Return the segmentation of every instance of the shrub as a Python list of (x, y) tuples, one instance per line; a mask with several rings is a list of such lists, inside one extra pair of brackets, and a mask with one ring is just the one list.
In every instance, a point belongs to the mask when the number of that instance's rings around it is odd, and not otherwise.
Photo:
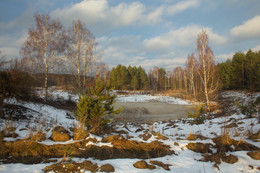
[(28, 73), (19, 71), (17, 70), (13, 70), (9, 71), (1, 71), (0, 74), (0, 117), (4, 116), (3, 115), (3, 113), (4, 99), (12, 97), (14, 97), (18, 100), (29, 100), (33, 94), (34, 90), (32, 89), (33, 83), (32, 84), (33, 79), (32, 78)]
[(204, 105), (202, 104), (198, 104), (200, 105), (197, 105), (194, 107), (195, 111), (195, 113), (193, 114), (189, 112), (186, 113), (186, 114), (189, 118), (193, 118), (196, 123), (200, 124), (204, 123), (205, 118), (204, 111)]
[(256, 105), (257, 105), (257, 101), (249, 101), (248, 103), (240, 104), (239, 102), (235, 102), (235, 105), (239, 107), (238, 108), (240, 109), (240, 112), (250, 118), (252, 118), (252, 115), (257, 112)]

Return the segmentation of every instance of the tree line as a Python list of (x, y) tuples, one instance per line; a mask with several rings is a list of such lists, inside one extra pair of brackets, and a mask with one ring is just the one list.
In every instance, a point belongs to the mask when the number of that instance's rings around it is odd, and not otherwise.
[(145, 90), (149, 89), (149, 83), (147, 75), (144, 69), (140, 66), (139, 67), (133, 66), (134, 67), (130, 66), (126, 67), (126, 66), (120, 64), (110, 70), (109, 76), (110, 76), (108, 85), (110, 85), (114, 87), (115, 89), (128, 90)]
[(231, 89), (239, 90), (243, 90), (260, 91), (260, 51), (255, 51), (255, 52), (250, 49), (246, 53), (240, 52), (235, 53), (232, 58), (227, 60), (224, 62), (218, 64), (218, 69), (219, 73), (222, 83), (222, 88), (226, 90), (233, 90)]

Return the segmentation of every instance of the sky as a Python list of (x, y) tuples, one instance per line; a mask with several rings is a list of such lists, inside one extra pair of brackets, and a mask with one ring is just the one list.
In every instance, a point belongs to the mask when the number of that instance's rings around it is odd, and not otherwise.
[(47, 13), (54, 19), (59, 19), (66, 29), (72, 25), (72, 21), (80, 19), (95, 36), (98, 44), (97, 51), (101, 60), (109, 65), (110, 69), (118, 64), (144, 67), (147, 71), (155, 66), (164, 68), (171, 71), (175, 67), (184, 65), (188, 55), (196, 52), (196, 40), (197, 36), (202, 30), (206, 30), (209, 37), (209, 45), (214, 53), (216, 62), (222, 62), (229, 58), (236, 52), (245, 52), (250, 49), (254, 51), (260, 50), (260, 0), (151, 0), (144, 0), (140, 1), (130, 0), (25, 0), (0, 0), (0, 49), (5, 56), (10, 58), (19, 57), (19, 52), (28, 35), (29, 28), (35, 26), (34, 15), (36, 12), (42, 14)]

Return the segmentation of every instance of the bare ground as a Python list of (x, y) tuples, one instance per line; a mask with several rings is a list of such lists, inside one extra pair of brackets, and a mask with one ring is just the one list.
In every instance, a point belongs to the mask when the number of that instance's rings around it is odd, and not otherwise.
[(194, 113), (194, 106), (190, 105), (169, 104), (165, 103), (157, 102), (116, 102), (115, 107), (116, 108), (120, 107), (124, 107), (123, 111), (113, 119), (120, 122), (147, 123), (154, 121), (164, 121), (173, 120), (186, 117), (186, 112)]

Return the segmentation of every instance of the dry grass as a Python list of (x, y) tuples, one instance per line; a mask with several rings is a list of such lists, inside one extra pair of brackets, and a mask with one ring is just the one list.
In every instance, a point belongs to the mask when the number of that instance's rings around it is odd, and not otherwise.
[(20, 140), (12, 142), (0, 142), (0, 158), (5, 160), (3, 162), (16, 163), (28, 163), (32, 164), (35, 163), (39, 163), (47, 159), (52, 158), (64, 157), (66, 161), (70, 157), (74, 157), (87, 158), (91, 157), (102, 160), (106, 159), (127, 158), (138, 158), (143, 159), (159, 157), (174, 154), (174, 151), (170, 150), (170, 147), (161, 143), (161, 142), (156, 141), (149, 143), (140, 142), (123, 139), (113, 140), (112, 145), (113, 143), (114, 147), (110, 147), (106, 146), (101, 147), (94, 145), (85, 145), (90, 141), (84, 140), (70, 144), (65, 144), (47, 145), (41, 144), (35, 141), (29, 140)]
[(169, 138), (161, 134), (160, 130), (159, 132), (152, 132), (153, 135), (156, 136), (156, 139), (166, 140), (170, 139)]
[(89, 134), (85, 129), (85, 125), (82, 123), (78, 122), (75, 128), (74, 129), (73, 139), (75, 140), (79, 140), (87, 138), (89, 135)]
[(190, 133), (186, 139), (189, 140), (195, 140), (199, 139), (203, 140), (207, 139), (207, 138), (201, 135), (197, 134), (192, 134)]

